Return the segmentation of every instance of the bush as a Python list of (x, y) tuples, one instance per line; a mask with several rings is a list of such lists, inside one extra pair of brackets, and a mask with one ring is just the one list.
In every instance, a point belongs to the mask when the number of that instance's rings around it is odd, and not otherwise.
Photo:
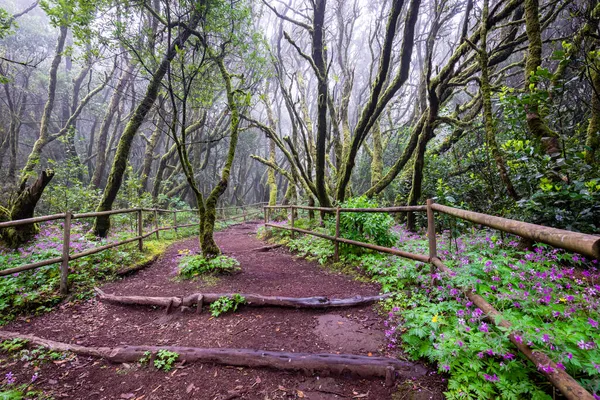
[[(393, 218), (387, 213), (366, 213), (357, 212), (353, 213), (340, 213), (340, 236), (347, 239), (369, 243), (387, 247), (391, 247), (395, 245), (397, 241), (397, 237), (391, 229), (395, 222)], [(368, 199), (364, 196), (353, 198), (341, 204), (342, 208), (378, 208), (378, 203), (374, 200)], [(340, 244), (340, 255), (357, 254), (363, 254), (367, 250), (355, 246)], [(330, 220), (329, 225), (329, 230), (333, 236), (335, 233), (335, 227)]]
[(234, 258), (223, 255), (208, 259), (200, 255), (188, 255), (182, 257), (179, 262), (179, 275), (185, 279), (192, 279), (198, 276), (208, 274), (217, 274), (230, 275), (241, 271), (239, 262)]

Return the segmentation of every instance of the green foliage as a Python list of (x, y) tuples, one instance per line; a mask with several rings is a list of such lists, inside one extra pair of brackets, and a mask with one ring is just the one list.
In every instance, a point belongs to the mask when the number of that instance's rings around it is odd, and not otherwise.
[(179, 262), (179, 276), (185, 279), (192, 279), (201, 275), (208, 274), (224, 274), (228, 275), (237, 273), (241, 271), (240, 264), (236, 259), (225, 255), (221, 255), (208, 259), (200, 255), (184, 255)]
[[(135, 243), (121, 247), (109, 249), (93, 255), (70, 261), (69, 265), (71, 272), (68, 278), (71, 291), (74, 295), (73, 300), (83, 299), (93, 295), (92, 289), (101, 282), (117, 278), (115, 273), (125, 266), (133, 266), (141, 264), (161, 253), (176, 239), (197, 234), (194, 229), (180, 229), (177, 236), (171, 231), (166, 231), (161, 234), (161, 240), (145, 239), (143, 252), (139, 252)], [(63, 299), (59, 292), (60, 270), (56, 264), (18, 273), (0, 279), (0, 325), (4, 324), (21, 314), (37, 314), (49, 311)], [(31, 243), (14, 251), (0, 248), (0, 269), (6, 269), (51, 258), (62, 256), (62, 229), (60, 224), (46, 223), (41, 225), (41, 231)], [(89, 229), (89, 225), (74, 221), (72, 225), (71, 240), (71, 252), (78, 252), (135, 236), (134, 231), (125, 225), (121, 225), (118, 233), (100, 241), (88, 238), (86, 234)]]
[(145, 351), (143, 354), (143, 356), (137, 361), (142, 365), (147, 365), (151, 359), (152, 353), (149, 351)]
[[(353, 212), (353, 213), (340, 213), (340, 236), (347, 239), (369, 243), (387, 247), (391, 247), (396, 244), (397, 238), (391, 229), (395, 222), (393, 218), (387, 213), (373, 213)], [(363, 196), (349, 199), (340, 205), (343, 208), (378, 208), (378, 202)], [(340, 244), (340, 249), (341, 255), (358, 254), (362, 254), (369, 251), (362, 248), (350, 245)], [(335, 235), (335, 228), (334, 221), (328, 221), (329, 231), (330, 235)]]
[(179, 356), (179, 354), (175, 352), (168, 351), (163, 349), (158, 351), (154, 360), (154, 367), (160, 370), (167, 372), (171, 370)]
[(8, 35), (13, 34), (12, 30), (14, 22), (11, 15), (4, 9), (0, 7), (0, 39), (2, 39)]
[(329, 240), (309, 235), (297, 235), (296, 239), (291, 239), (286, 245), (293, 251), (297, 252), (300, 256), (308, 258), (310, 260), (315, 260), (321, 264), (325, 264), (329, 258), (334, 255), (334, 244)]
[(241, 295), (236, 293), (232, 296), (223, 296), (218, 299), (214, 302), (210, 304), (211, 315), (214, 317), (218, 317), (223, 314), (229, 312), (235, 312), (240, 304), (246, 304), (246, 299)]
[[(503, 241), (496, 237), (478, 233), (457, 238), (453, 251), (439, 250), (455, 273), (449, 276), (435, 273), (432, 280), (428, 265), (398, 258), (365, 258), (362, 266), (382, 287), (383, 291), (395, 294), (385, 304), (390, 310), (386, 334), (390, 339), (390, 348), (400, 343), (405, 350), (415, 358), (424, 358), (437, 363), (440, 371), (450, 373), (447, 395), (448, 399), (521, 398), (551, 398), (542, 389), (544, 380), (539, 374), (536, 367), (517, 351), (507, 336), (507, 332), (484, 320), (484, 313), (473, 305), (459, 288), (466, 287), (483, 296), (512, 324), (511, 332), (517, 332), (517, 339), (544, 352), (592, 392), (598, 392), (600, 383), (600, 366), (596, 362), (600, 354), (597, 342), (598, 322), (600, 318), (597, 280), (600, 276), (595, 269), (579, 275), (574, 268), (563, 266), (571, 264), (582, 266), (583, 261), (581, 257), (539, 247), (531, 253), (516, 250), (517, 241)], [(447, 237), (439, 241), (442, 247), (447, 244)]]
[(23, 339), (15, 338), (16, 339), (12, 339), (4, 341), (0, 344), (0, 349), (4, 351), (11, 352), (19, 351), (25, 347), (27, 343), (27, 341)]

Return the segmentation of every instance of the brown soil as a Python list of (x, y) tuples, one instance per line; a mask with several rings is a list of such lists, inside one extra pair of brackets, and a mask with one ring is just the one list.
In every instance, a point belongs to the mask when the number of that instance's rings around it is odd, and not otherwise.
[[(37, 317), (20, 319), (3, 328), (15, 332), (31, 334), (54, 340), (91, 346), (138, 345), (174, 345), (200, 347), (246, 348), (276, 351), (346, 353), (403, 357), (386, 351), (383, 321), (372, 306), (333, 310), (297, 310), (277, 308), (241, 308), (235, 313), (212, 318), (209, 313), (175, 312), (165, 318), (164, 310), (101, 303), (93, 299), (82, 304), (63, 304), (57, 311)], [(29, 382), (35, 371), (40, 376), (33, 386), (57, 398), (82, 399), (291, 399), (299, 398), (314, 399), (442, 399), (445, 379), (430, 368), (425, 376), (398, 382), (395, 388), (386, 388), (382, 379), (362, 380), (354, 378), (314, 376), (263, 369), (255, 369), (209, 365), (178, 365), (173, 371), (166, 373), (146, 366), (123, 364), (111, 364), (106, 361), (77, 356), (65, 362), (44, 363), (38, 367), (25, 361), (14, 361), (0, 352), (0, 379), (11, 370), (17, 379), (17, 384)], [(187, 239), (174, 244), (151, 266), (119, 281), (106, 284), (102, 288), (105, 292), (123, 295), (180, 296), (199, 291), (222, 292), (240, 292), (299, 297), (322, 295), (333, 297), (350, 297), (356, 295), (376, 295), (380, 291), (376, 285), (361, 283), (341, 274), (328, 271), (317, 264), (294, 256), (283, 247), (264, 252), (252, 251), (266, 244), (255, 238), (257, 224), (248, 223), (235, 226), (216, 234), (216, 240), (224, 254), (235, 257), (241, 264), (241, 274), (204, 281), (177, 281), (175, 277), (179, 257), (188, 250), (198, 252), (197, 238)]]

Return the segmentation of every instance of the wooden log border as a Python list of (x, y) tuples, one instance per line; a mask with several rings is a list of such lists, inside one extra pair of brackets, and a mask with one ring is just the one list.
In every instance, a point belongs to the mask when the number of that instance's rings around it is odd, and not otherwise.
[(90, 347), (55, 341), (31, 335), (17, 333), (6, 331), (0, 331), (0, 339), (4, 340), (15, 339), (27, 340), (31, 345), (42, 346), (53, 351), (70, 352), (80, 355), (102, 358), (115, 363), (136, 363), (150, 352), (151, 358), (163, 349), (178, 353), (178, 361), (208, 363), (244, 367), (259, 368), (269, 368), (292, 371), (302, 371), (306, 373), (313, 373), (357, 376), (363, 378), (384, 377), (388, 386), (392, 386), (396, 377), (410, 378), (424, 376), (428, 370), (418, 364), (387, 357), (373, 357), (349, 354), (311, 353), (300, 353), (242, 349), (218, 348), (206, 348), (171, 346), (132, 346), (126, 345), (114, 347)]

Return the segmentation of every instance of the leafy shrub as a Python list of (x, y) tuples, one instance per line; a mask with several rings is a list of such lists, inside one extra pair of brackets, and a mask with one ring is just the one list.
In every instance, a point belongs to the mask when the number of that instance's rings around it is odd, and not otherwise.
[(156, 369), (162, 370), (166, 372), (170, 371), (173, 367), (176, 360), (178, 359), (179, 355), (178, 353), (169, 351), (164, 349), (158, 351), (154, 360), (154, 365)]
[(322, 265), (326, 263), (328, 259), (334, 255), (334, 244), (329, 240), (309, 235), (297, 234), (296, 238), (288, 242), (287, 246), (293, 251), (297, 252), (301, 257), (305, 257), (310, 260), (314, 260), (318, 262)]
[(228, 256), (222, 255), (209, 259), (206, 258), (201, 255), (189, 255), (181, 257), (179, 264), (179, 275), (185, 279), (191, 279), (204, 274), (225, 274), (230, 275), (241, 271), (240, 264), (236, 259)]
[(214, 317), (218, 317), (223, 314), (229, 312), (235, 312), (240, 304), (246, 304), (246, 299), (241, 295), (236, 293), (232, 296), (223, 296), (218, 299), (214, 302), (210, 304), (211, 315)]
[[(369, 213), (353, 212), (353, 213), (340, 213), (340, 236), (347, 239), (369, 243), (391, 248), (397, 242), (397, 237), (391, 229), (394, 224), (394, 220), (388, 213)], [(363, 197), (352, 198), (341, 204), (342, 208), (378, 208), (378, 203), (374, 200)], [(349, 254), (363, 254), (367, 250), (355, 246), (340, 244), (340, 251), (342, 255)], [(331, 220), (328, 225), (330, 234), (335, 235), (335, 226)]]

